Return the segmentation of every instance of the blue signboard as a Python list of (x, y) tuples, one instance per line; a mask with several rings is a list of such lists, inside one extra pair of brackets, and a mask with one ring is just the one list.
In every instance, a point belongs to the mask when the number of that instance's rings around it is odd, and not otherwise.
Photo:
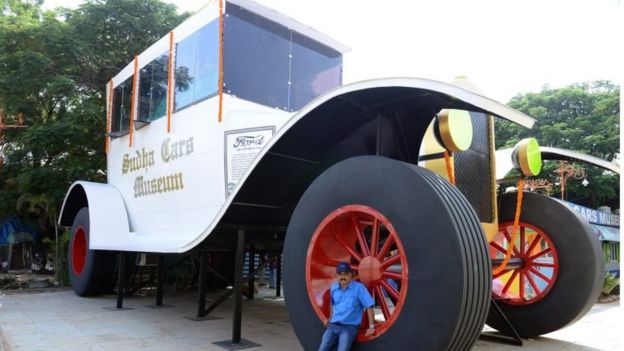
[(619, 215), (600, 211), (582, 206), (569, 202), (561, 200), (557, 200), (563, 203), (568, 207), (578, 213), (586, 219), (595, 230), (598, 237), (601, 241), (606, 241), (619, 242), (620, 238), (619, 229), (620, 219)]
[(587, 219), (589, 223), (605, 226), (620, 227), (620, 219), (619, 215), (613, 214), (592, 209), (575, 204), (570, 202), (559, 200), (567, 206), (580, 214)]

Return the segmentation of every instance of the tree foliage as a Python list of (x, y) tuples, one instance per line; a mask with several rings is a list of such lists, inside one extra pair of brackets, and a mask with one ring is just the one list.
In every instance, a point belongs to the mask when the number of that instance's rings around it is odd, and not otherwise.
[[(541, 146), (549, 146), (578, 151), (609, 161), (619, 158), (619, 113), (619, 100), (620, 88), (607, 80), (574, 84), (560, 89), (544, 88), (541, 92), (518, 95), (508, 105), (537, 119), (537, 124), (530, 130), (506, 121), (496, 120), (496, 148), (512, 147), (520, 140), (527, 137), (536, 137)], [(585, 169), (588, 182), (587, 188), (581, 184), (583, 179), (569, 179), (566, 190), (566, 199), (590, 207), (608, 205), (619, 209), (619, 176), (595, 167), (583, 164), (577, 164)], [(559, 166), (559, 162), (546, 162), (540, 177), (549, 179), (553, 183), (559, 183), (560, 179), (553, 173)], [(560, 189), (556, 186), (554, 195), (560, 196)]]
[(159, 0), (91, 0), (74, 11), (62, 11), (69, 25), (73, 28), (78, 42), (86, 44), (83, 48), (79, 59), (75, 64), (79, 67), (82, 74), (80, 79), (88, 88), (103, 91), (106, 83), (133, 59), (134, 55), (138, 54), (162, 37), (189, 15), (177, 15), (175, 5), (163, 3)]
[(74, 10), (60, 8), (54, 11), (42, 11), (41, 0), (0, 0), (0, 107), (6, 115), (5, 124), (17, 124), (21, 118), (27, 127), (0, 130), (0, 155), (2, 162), (0, 169), (0, 218), (20, 210), (38, 212), (45, 229), (51, 225), (69, 186), (75, 180), (105, 181), (104, 131), (105, 127), (105, 84), (138, 54), (181, 22), (187, 15), (177, 15), (175, 6), (155, 0), (91, 0)]

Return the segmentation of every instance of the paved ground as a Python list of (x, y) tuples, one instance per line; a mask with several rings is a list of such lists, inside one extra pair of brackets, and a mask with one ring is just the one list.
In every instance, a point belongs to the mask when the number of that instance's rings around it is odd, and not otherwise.
[[(223, 350), (212, 342), (230, 339), (231, 335), (233, 299), (229, 300), (210, 314), (220, 319), (195, 322), (185, 318), (195, 315), (195, 295), (172, 297), (165, 296), (165, 302), (176, 306), (172, 308), (154, 309), (144, 307), (154, 302), (153, 297), (130, 298), (125, 300), (125, 305), (133, 310), (110, 311), (103, 308), (115, 306), (114, 297), (78, 298), (69, 289), (56, 291), (9, 294), (0, 298), (0, 351), (35, 350), (196, 350)], [(597, 304), (585, 318), (570, 327), (534, 340), (526, 340), (523, 348), (482, 341), (478, 342), (473, 351), (529, 351), (624, 350), (622, 334), (622, 314), (618, 301), (607, 304)], [(282, 299), (273, 299), (274, 290), (263, 289), (259, 297), (253, 301), (244, 301), (242, 337), (262, 345), (249, 350), (301, 350), (289, 323), (287, 313)]]

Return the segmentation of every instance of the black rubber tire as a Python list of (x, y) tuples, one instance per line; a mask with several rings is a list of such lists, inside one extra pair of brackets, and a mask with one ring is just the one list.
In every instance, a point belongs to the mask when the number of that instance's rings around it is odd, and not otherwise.
[(353, 350), (469, 350), (476, 341), (483, 327), (488, 310), (491, 291), (491, 271), (485, 237), (476, 214), (462, 194), (454, 187), (437, 175), (425, 169), (410, 164), (376, 156), (360, 156), (342, 161), (328, 169), (311, 184), (299, 201), (289, 224), (284, 246), (284, 291), (291, 322), (298, 338), (305, 350), (317, 350), (325, 327), (315, 313), (307, 294), (305, 267), (307, 252), (311, 237), (319, 224), (329, 213), (345, 205), (360, 204), (374, 208), (385, 216), (393, 225), (401, 239), (408, 261), (409, 277), (406, 301), (396, 321), (386, 332), (371, 341), (354, 344)]
[(93, 250), (87, 249), (84, 266), (83, 270), (77, 275), (72, 268), (72, 248), (74, 243), (76, 230), (80, 227), (84, 227), (86, 233), (87, 247), (89, 246), (89, 208), (83, 207), (77, 214), (72, 225), (70, 242), (68, 250), (68, 268), (70, 280), (72, 287), (75, 293), (80, 296), (91, 296), (112, 291), (114, 285), (115, 259), (115, 255), (109, 251)]
[[(541, 299), (529, 305), (513, 305), (504, 303), (504, 300), (499, 302), (501, 308), (521, 337), (534, 337), (558, 330), (576, 321), (586, 314), (598, 299), (604, 278), (604, 266), (600, 242), (591, 227), (584, 218), (560, 202), (552, 198), (533, 193), (524, 193), (521, 217), (521, 221), (531, 224), (544, 231), (550, 238), (558, 254), (559, 268), (558, 276), (550, 291)], [(517, 193), (504, 194), (500, 200), (499, 223), (514, 220)], [(507, 335), (512, 335), (502, 319), (492, 309), (487, 320), (487, 324)]]

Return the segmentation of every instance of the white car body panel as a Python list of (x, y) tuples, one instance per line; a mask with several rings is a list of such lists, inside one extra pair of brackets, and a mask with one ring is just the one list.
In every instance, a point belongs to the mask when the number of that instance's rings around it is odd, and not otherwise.
[[(173, 119), (171, 134), (166, 132), (166, 118), (161, 118), (135, 131), (133, 146), (129, 147), (128, 135), (112, 140), (108, 157), (108, 182), (118, 188), (123, 197), (128, 210), (130, 229), (127, 240), (128, 246), (123, 248), (109, 240), (104, 239), (91, 247), (95, 249), (115, 247), (121, 250), (148, 252), (183, 252), (191, 249), (207, 237), (227, 210), (234, 196), (257, 163), (276, 141), (309, 112), (331, 99), (349, 92), (381, 87), (410, 87), (445, 93), (501, 116), (526, 125), (532, 120), (496, 102), (453, 85), (425, 79), (407, 78), (388, 78), (361, 82), (337, 88), (317, 98), (294, 115), (290, 113), (270, 108), (225, 95), (223, 121), (218, 123), (216, 113), (217, 97), (212, 98), (176, 113)], [(227, 184), (225, 179), (226, 165), (225, 139), (227, 133), (239, 130), (275, 130), (276, 134), (271, 140), (267, 140), (230, 195), (226, 195)], [(144, 181), (157, 179), (182, 173), (184, 187), (178, 190), (145, 195), (137, 194), (135, 187), (140, 178)], [(192, 152), (175, 160), (163, 162), (163, 146), (169, 139), (169, 143), (192, 140)], [(134, 171), (123, 172), (123, 157), (142, 155), (141, 150), (153, 154), (153, 164)]]
[[(379, 88), (399, 87), (440, 93), (527, 127), (534, 123), (533, 119), (504, 105), (458, 85), (417, 78), (389, 78), (364, 81), (335, 88), (318, 97), (296, 112), (288, 112), (240, 99), (223, 93), (222, 122), (218, 122), (219, 96), (215, 95), (174, 113), (171, 119), (171, 131), (167, 133), (167, 117), (159, 118), (146, 125), (135, 124), (132, 146), (128, 134), (111, 139), (107, 156), (107, 175), (109, 184), (101, 187), (118, 189), (118, 196), (89, 190), (89, 208), (92, 218), (90, 248), (145, 252), (177, 253), (188, 251), (207, 238), (225, 214), (234, 198), (254, 168), (275, 142), (312, 111), (326, 102), (345, 94)], [(271, 10), (261, 9), (261, 5), (244, 0), (236, 0), (231, 3), (249, 8), (280, 23), (285, 23), (301, 33), (341, 52), (348, 49), (321, 34)], [(174, 40), (178, 42), (206, 24), (218, 18), (218, 2), (212, 2), (174, 30)], [(138, 56), (138, 67), (142, 67), (169, 50), (169, 36), (165, 36)], [(133, 75), (134, 63), (130, 62), (113, 80), (113, 86), (117, 86)], [(98, 188), (89, 184), (89, 189)], [(128, 214), (125, 219), (120, 213)]]
[(89, 244), (90, 248), (123, 250), (129, 247), (129, 228), (128, 217), (123, 198), (121, 194), (114, 185), (82, 181), (77, 181), (72, 184), (69, 189), (61, 210), (61, 214), (64, 211), (68, 197), (76, 188), (81, 187), (84, 191), (87, 198), (89, 210), (89, 234), (90, 232)]

